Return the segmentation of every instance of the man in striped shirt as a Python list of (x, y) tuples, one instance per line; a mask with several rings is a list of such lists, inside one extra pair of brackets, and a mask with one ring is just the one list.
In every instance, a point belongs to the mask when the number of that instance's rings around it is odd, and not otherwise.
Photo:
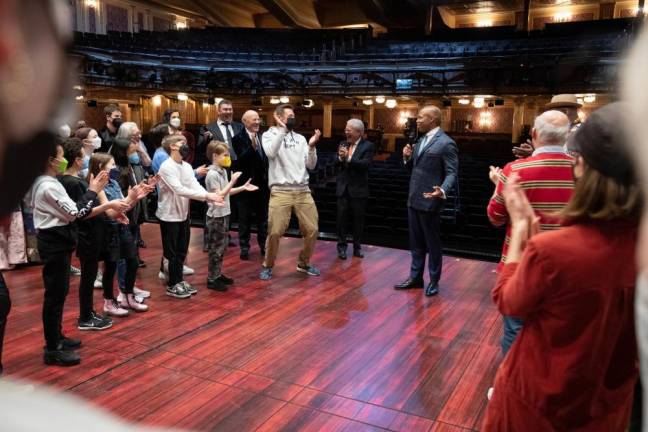
[[(495, 191), (488, 204), (487, 215), (493, 225), (500, 226), (508, 223), (509, 219), (502, 193), (504, 185), (512, 173), (516, 172), (520, 178), (519, 182), (535, 212), (540, 218), (540, 230), (552, 230), (560, 228), (560, 221), (553, 215), (564, 207), (571, 197), (574, 185), (571, 157), (565, 153), (563, 148), (570, 131), (570, 123), (568, 117), (559, 111), (552, 110), (545, 112), (536, 118), (532, 132), (532, 142), (534, 150), (530, 157), (508, 163), (504, 168), (490, 167), (490, 179), (495, 185)], [(502, 339), (502, 350), (505, 355), (524, 323), (518, 318), (504, 316), (504, 335)], [(505, 265), (511, 227), (507, 224), (506, 235), (498, 271)]]

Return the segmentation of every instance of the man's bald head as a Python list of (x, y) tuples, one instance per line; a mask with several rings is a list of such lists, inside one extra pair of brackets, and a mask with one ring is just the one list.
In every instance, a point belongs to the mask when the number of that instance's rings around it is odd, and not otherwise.
[(568, 117), (560, 111), (554, 110), (549, 110), (538, 116), (535, 120), (532, 134), (533, 144), (535, 148), (549, 145), (556, 146), (563, 146), (567, 140), (570, 130), (570, 122)]
[(257, 112), (253, 110), (249, 110), (244, 113), (242, 117), (242, 121), (246, 129), (250, 132), (258, 133), (259, 129), (260, 123), (260, 118)]
[(417, 128), (420, 134), (424, 134), (437, 127), (441, 125), (442, 114), (441, 110), (437, 107), (432, 105), (428, 105), (420, 109), (417, 118)]

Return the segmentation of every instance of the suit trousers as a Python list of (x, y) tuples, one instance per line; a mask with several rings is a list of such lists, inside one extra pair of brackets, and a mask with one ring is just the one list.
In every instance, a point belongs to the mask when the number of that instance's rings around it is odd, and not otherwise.
[(257, 227), (257, 241), (260, 249), (265, 251), (265, 244), (267, 236), (269, 198), (267, 192), (256, 191), (240, 194), (237, 197), (236, 203), (238, 210), (239, 234), (239, 245), (241, 251), (248, 251), (250, 247), (250, 226), (253, 221)]
[(268, 235), (266, 242), (266, 253), (263, 266), (271, 269), (274, 265), (279, 245), (279, 240), (285, 232), (290, 222), (291, 214), (294, 210), (299, 222), (299, 227), (304, 239), (303, 247), (298, 258), (298, 265), (308, 265), (316, 244), (318, 233), (318, 214), (316, 205), (309, 190), (299, 191), (271, 191), (269, 204)]
[(346, 249), (347, 245), (347, 225), (350, 213), (351, 216), (354, 250), (360, 250), (364, 226), (365, 211), (367, 202), (367, 198), (356, 198), (349, 196), (348, 190), (345, 190), (344, 194), (337, 198), (337, 226), (338, 248), (342, 248)]
[(436, 212), (421, 211), (408, 207), (409, 235), (409, 240), (412, 258), (410, 276), (413, 279), (423, 279), (426, 255), (428, 255), (428, 269), (431, 283), (438, 283), (441, 277), (442, 267), (442, 250), (440, 234), (440, 214)]

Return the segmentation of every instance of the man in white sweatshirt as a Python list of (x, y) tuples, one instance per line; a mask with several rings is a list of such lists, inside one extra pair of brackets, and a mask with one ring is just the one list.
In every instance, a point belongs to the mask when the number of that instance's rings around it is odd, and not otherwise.
[(170, 156), (160, 167), (158, 174), (160, 177), (158, 197), (158, 207), (156, 215), (160, 222), (164, 258), (168, 259), (167, 295), (177, 298), (187, 298), (196, 293), (196, 289), (183, 280), (183, 265), (187, 255), (190, 237), (189, 203), (191, 199), (210, 202), (219, 205), (223, 205), (223, 197), (218, 193), (212, 191), (208, 192), (198, 183), (191, 165), (182, 160), (189, 150), (184, 135), (168, 135), (162, 142), (162, 146)]
[(285, 104), (276, 106), (274, 117), (276, 125), (262, 135), (262, 145), (269, 161), (269, 173), (268, 177), (270, 192), (268, 223), (268, 234), (266, 242), (266, 251), (260, 279), (265, 280), (271, 279), (280, 239), (289, 225), (292, 210), (298, 218), (301, 233), (304, 238), (304, 244), (298, 259), (297, 270), (312, 276), (320, 276), (320, 271), (308, 263), (313, 253), (318, 234), (318, 212), (309, 187), (309, 175), (307, 169), (314, 169), (317, 163), (317, 154), (315, 146), (322, 134), (318, 128), (308, 142), (303, 135), (294, 132), (295, 118), (292, 106)]

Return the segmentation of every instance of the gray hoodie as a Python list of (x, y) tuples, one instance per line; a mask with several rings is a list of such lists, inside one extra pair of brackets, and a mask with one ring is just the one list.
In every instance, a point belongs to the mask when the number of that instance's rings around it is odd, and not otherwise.
[(269, 161), (269, 174), (268, 181), (270, 189), (275, 188), (287, 190), (299, 190), (308, 188), (309, 176), (307, 169), (314, 169), (317, 163), (317, 153), (315, 148), (310, 148), (304, 136), (294, 132), (288, 132), (284, 129), (273, 126), (262, 135), (262, 144)]
[(42, 230), (67, 225), (78, 219), (82, 219), (90, 215), (93, 207), (93, 202), (97, 195), (95, 192), (89, 190), (84, 194), (79, 203), (75, 203), (67, 194), (62, 184), (54, 177), (45, 175), (41, 175), (35, 181), (28, 195), (30, 204), (33, 209), (34, 224), (36, 229)]

